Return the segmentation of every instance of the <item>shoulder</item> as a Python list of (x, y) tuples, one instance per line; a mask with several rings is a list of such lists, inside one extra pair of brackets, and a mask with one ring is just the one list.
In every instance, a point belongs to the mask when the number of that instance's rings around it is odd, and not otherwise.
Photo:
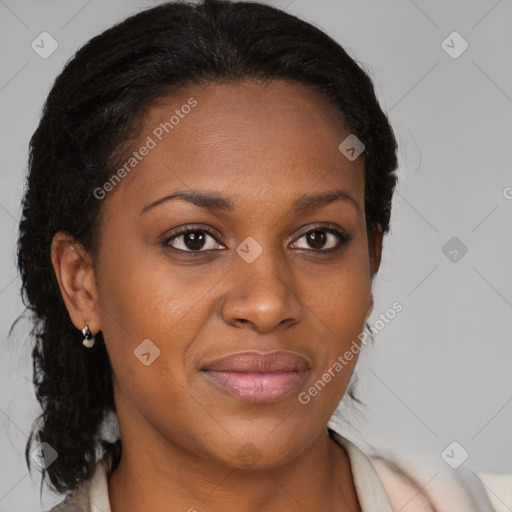
[(87, 480), (80, 485), (75, 492), (67, 496), (64, 500), (46, 512), (91, 512), (91, 503), (89, 494), (91, 485), (91, 481)]
[(70, 512), (74, 509), (71, 503), (71, 499), (65, 499), (65, 500), (46, 511), (44, 512)]
[(90, 512), (90, 508), (89, 504), (85, 504), (81, 502), (80, 503), (73, 497), (66, 499), (60, 503), (51, 508), (46, 512)]
[(62, 503), (58, 504), (50, 509), (47, 510), (42, 512), (66, 512), (70, 511), (70, 507), (64, 502), (60, 502)]
[(406, 472), (394, 463), (381, 457), (370, 457), (371, 463), (378, 475), (387, 494), (393, 510), (399, 510), (403, 512), (408, 512), (409, 510), (417, 512), (435, 512), (435, 509), (429, 497), (412, 475)]
[[(452, 512), (456, 510), (463, 510), (467, 512), (494, 512), (495, 510), (490, 502), (479, 477), (471, 471), (446, 471), (441, 467), (423, 468), (417, 468), (403, 467), (383, 457), (375, 456), (370, 459), (389, 497), (393, 509), (403, 512)], [(503, 509), (507, 512), (511, 509)]]
[(496, 512), (509, 512), (512, 508), (512, 473), (505, 474), (478, 473), (478, 476), (484, 487), (488, 497)]
[(46, 512), (90, 512), (94, 509), (95, 511), (100, 510), (103, 512), (110, 512), (110, 507), (108, 497), (108, 476), (112, 469), (113, 460), (111, 453), (106, 453), (101, 459), (97, 461), (93, 476), (87, 480), (83, 481), (75, 491), (68, 495), (63, 501)]

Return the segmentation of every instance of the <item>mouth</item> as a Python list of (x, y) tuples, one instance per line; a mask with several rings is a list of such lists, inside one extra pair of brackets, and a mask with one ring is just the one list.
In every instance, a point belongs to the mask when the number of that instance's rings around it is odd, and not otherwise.
[(309, 360), (303, 356), (296, 353), (285, 351), (277, 351), (266, 353), (262, 353), (254, 351), (248, 351), (233, 354), (206, 364), (201, 373), (205, 375), (212, 384), (245, 401), (256, 403), (268, 403), (277, 401), (290, 393), (300, 385), (310, 367)]

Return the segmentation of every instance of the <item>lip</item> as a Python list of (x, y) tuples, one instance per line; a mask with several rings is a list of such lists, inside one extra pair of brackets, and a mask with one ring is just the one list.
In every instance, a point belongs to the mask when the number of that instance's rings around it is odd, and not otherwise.
[(233, 395), (245, 401), (256, 403), (267, 403), (277, 401), (299, 386), (310, 366), (309, 359), (297, 353), (286, 351), (276, 351), (264, 353), (256, 351), (246, 351), (229, 355), (206, 364), (201, 371), (211, 382)]

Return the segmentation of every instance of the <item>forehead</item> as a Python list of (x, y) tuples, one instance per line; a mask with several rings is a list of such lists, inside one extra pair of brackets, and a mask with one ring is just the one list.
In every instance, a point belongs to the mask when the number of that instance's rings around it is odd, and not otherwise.
[(133, 140), (118, 167), (125, 166), (122, 182), (116, 188), (114, 195), (141, 205), (162, 193), (185, 188), (196, 189), (200, 186), (210, 190), (225, 190), (227, 195), (243, 197), (260, 195), (269, 201), (307, 192), (316, 187), (323, 189), (342, 186), (361, 197), (364, 180), (364, 161), (362, 157), (350, 162), (337, 147), (350, 133), (341, 121), (341, 114), (314, 89), (286, 81), (274, 80), (265, 83), (250, 81), (187, 87), (160, 100), (146, 112), (139, 126), (137, 139)]

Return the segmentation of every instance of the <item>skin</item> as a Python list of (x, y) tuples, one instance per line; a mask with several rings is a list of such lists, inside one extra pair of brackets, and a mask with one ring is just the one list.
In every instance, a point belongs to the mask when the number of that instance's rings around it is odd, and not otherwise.
[[(63, 298), (73, 323), (80, 330), (87, 323), (94, 335), (101, 329), (112, 364), (114, 391), (123, 450), (120, 464), (109, 479), (109, 496), (112, 512), (149, 510), (196, 511), (360, 511), (346, 451), (327, 436), (326, 424), (345, 393), (357, 361), (357, 355), (305, 406), (297, 395), (312, 386), (356, 340), (373, 308), (371, 281), (379, 267), (382, 244), (381, 231), (367, 232), (364, 211), (364, 157), (349, 161), (337, 148), (350, 132), (342, 125), (334, 109), (309, 88), (279, 80), (264, 83), (248, 82), (191, 87), (161, 101), (147, 112), (131, 151), (140, 148), (154, 129), (192, 96), (199, 103), (102, 201), (100, 250), (93, 258), (65, 233), (57, 233), (52, 244), (52, 259)], [(213, 385), (200, 371), (205, 362), (249, 348), (261, 351), (288, 350), (304, 355), (312, 364), (299, 388), (274, 403), (257, 404), (246, 402)], [(233, 211), (211, 211), (177, 198), (141, 212), (146, 206), (178, 190), (216, 191), (234, 202)], [(213, 228), (216, 237), (204, 233), (207, 252), (192, 256), (184, 235), (170, 242), (176, 250), (164, 246), (173, 228), (188, 226)], [(291, 204), (300, 196), (325, 192), (340, 188), (353, 199), (341, 199), (300, 214), (292, 213)], [(318, 230), (328, 236), (322, 248), (337, 247), (338, 239), (324, 230), (329, 223), (350, 234), (350, 241), (331, 254), (315, 254), (306, 233)], [(250, 235), (264, 250), (251, 264), (239, 256), (235, 248)], [(133, 352), (147, 338), (161, 350), (158, 358), (145, 367)], [(248, 451), (253, 457), (250, 463), (240, 455)]]

